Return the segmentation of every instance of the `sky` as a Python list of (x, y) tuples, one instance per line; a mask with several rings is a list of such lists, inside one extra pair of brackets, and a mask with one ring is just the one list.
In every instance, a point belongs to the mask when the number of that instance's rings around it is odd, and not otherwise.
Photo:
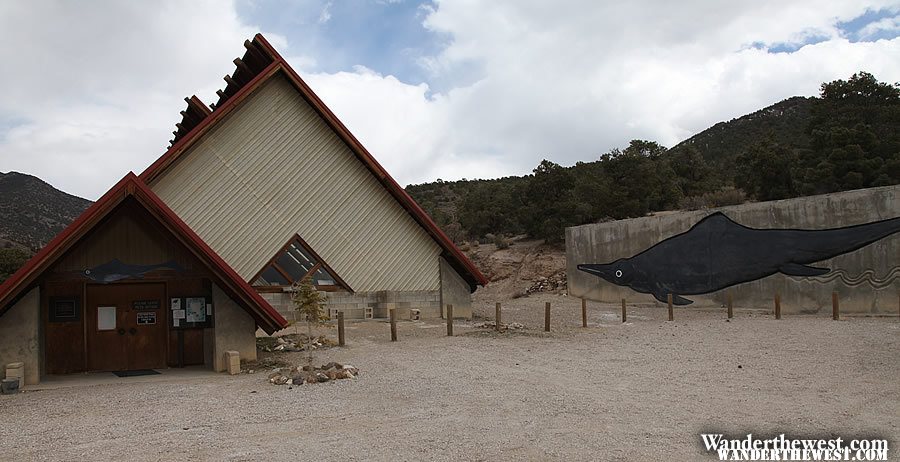
[(0, 0), (0, 29), (6, 46), (0, 48), (0, 172), (16, 171), (34, 175), (71, 194), (94, 200), (129, 171), (139, 173), (165, 151), (187, 96), (195, 94), (209, 104), (243, 52), (242, 42), (260, 31), (400, 184), (528, 174), (544, 158), (566, 166), (593, 159), (636, 138), (671, 146), (720, 121), (733, 119), (795, 95), (816, 96), (820, 85), (865, 70), (883, 82), (900, 82), (900, 0), (609, 1), (593, 0), (432, 0), (235, 0), (78, 1)]

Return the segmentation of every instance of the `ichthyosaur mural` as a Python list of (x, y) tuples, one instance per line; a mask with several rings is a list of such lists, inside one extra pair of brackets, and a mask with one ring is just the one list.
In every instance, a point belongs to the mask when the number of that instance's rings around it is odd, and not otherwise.
[(176, 261), (168, 261), (160, 264), (144, 265), (126, 264), (116, 258), (106, 263), (84, 270), (84, 276), (94, 281), (105, 283), (109, 283), (130, 278), (141, 278), (147, 273), (157, 270), (168, 269), (183, 272), (184, 270)]
[(659, 301), (666, 302), (668, 294), (673, 294), (673, 304), (686, 305), (693, 302), (682, 296), (712, 293), (733, 285), (760, 279), (776, 273), (801, 277), (815, 277), (827, 274), (831, 269), (809, 265), (854, 251), (900, 231), (900, 217), (866, 224), (821, 230), (785, 229), (755, 229), (736, 223), (721, 212), (716, 212), (703, 218), (686, 232), (670, 237), (631, 257), (604, 264), (579, 264), (578, 270), (600, 277), (616, 285), (629, 287), (637, 292), (651, 294)]

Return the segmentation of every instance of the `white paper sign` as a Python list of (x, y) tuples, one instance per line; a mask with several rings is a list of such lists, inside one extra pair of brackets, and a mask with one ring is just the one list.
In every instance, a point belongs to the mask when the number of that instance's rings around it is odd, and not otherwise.
[(180, 319), (184, 319), (186, 317), (186, 313), (185, 310), (176, 310), (172, 312), (173, 317), (176, 321)]
[(171, 301), (171, 308), (173, 311), (176, 310), (180, 310), (181, 308), (181, 299), (179, 298), (172, 298)]
[(175, 327), (179, 327), (180, 325), (180, 320), (178, 319), (174, 319), (173, 322), (173, 326)]
[(211, 316), (212, 314), (212, 304), (207, 304), (206, 307), (206, 312), (207, 316)]
[(98, 316), (98, 330), (102, 331), (107, 330), (116, 330), (117, 318), (116, 314), (117, 308), (114, 306), (101, 306), (97, 308)]
[(205, 298), (186, 298), (186, 322), (194, 323), (205, 322), (206, 318), (205, 303)]

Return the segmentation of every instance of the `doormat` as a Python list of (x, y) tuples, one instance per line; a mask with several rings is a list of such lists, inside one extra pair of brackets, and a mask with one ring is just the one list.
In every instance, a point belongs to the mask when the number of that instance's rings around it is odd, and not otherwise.
[(155, 375), (160, 374), (159, 372), (154, 370), (148, 369), (142, 369), (140, 370), (114, 371), (112, 373), (119, 377), (128, 377), (150, 375)]

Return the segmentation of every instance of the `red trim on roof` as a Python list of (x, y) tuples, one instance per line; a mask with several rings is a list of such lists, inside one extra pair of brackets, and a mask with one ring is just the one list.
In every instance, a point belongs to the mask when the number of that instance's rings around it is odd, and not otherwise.
[(0, 286), (0, 316), (5, 313), (20, 296), (36, 282), (39, 277), (67, 251), (86, 235), (123, 201), (130, 196), (136, 199), (206, 265), (223, 284), (223, 289), (241, 304), (263, 329), (270, 334), (287, 326), (288, 322), (273, 308), (161, 200), (151, 189), (133, 173), (129, 173), (105, 194)]
[(411, 216), (422, 226), (443, 249), (451, 264), (457, 269), (469, 275), (468, 281), (473, 289), (477, 285), (486, 285), (488, 281), (477, 268), (403, 188), (399, 185), (344, 125), (261, 34), (257, 34), (254, 39), (260, 42), (266, 51), (276, 60), (225, 103), (185, 136), (139, 176), (149, 185), (192, 144), (196, 141), (218, 121), (230, 112), (248, 95), (279, 70), (283, 71), (295, 87), (325, 121)]

